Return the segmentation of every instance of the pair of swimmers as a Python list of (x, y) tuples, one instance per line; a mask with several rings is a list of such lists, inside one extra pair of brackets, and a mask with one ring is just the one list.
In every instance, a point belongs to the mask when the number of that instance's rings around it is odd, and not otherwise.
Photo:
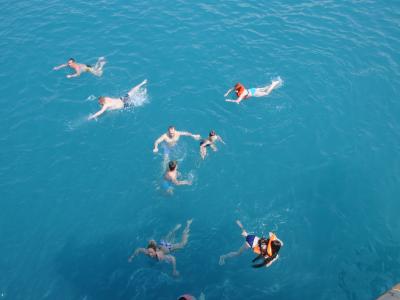
[[(128, 106), (133, 102), (133, 98), (142, 86), (147, 83), (146, 78), (143, 82), (135, 86), (126, 94), (122, 97), (115, 98), (103, 96), (100, 96), (98, 99), (101, 109), (97, 112), (89, 116), (88, 119), (89, 121), (98, 117), (108, 110), (119, 110), (124, 108)], [(77, 77), (86, 72), (90, 73), (96, 76), (101, 76), (103, 73), (103, 68), (106, 63), (105, 57), (100, 57), (94, 67), (90, 65), (75, 62), (75, 59), (71, 58), (64, 64), (54, 67), (53, 70), (58, 70), (65, 67), (68, 67), (74, 70), (76, 72), (73, 74), (68, 74), (67, 78)]]
[[(154, 143), (153, 152), (155, 153), (159, 153), (159, 145), (162, 144), (164, 157), (164, 165), (167, 165), (167, 169), (164, 175), (163, 182), (163, 187), (167, 193), (172, 194), (173, 192), (173, 185), (190, 185), (193, 183), (189, 180), (178, 180), (177, 161), (169, 161), (168, 163), (170, 153), (174, 148), (178, 142), (181, 136), (189, 136), (196, 140), (200, 140), (200, 135), (191, 133), (186, 131), (177, 131), (174, 126), (169, 126), (167, 132), (161, 135)], [(217, 151), (216, 143), (217, 141), (221, 142), (225, 144), (221, 137), (213, 130), (212, 130), (207, 138), (200, 141), (200, 155), (202, 159), (205, 159), (207, 152), (207, 148), (211, 148), (213, 151)]]
[[(242, 254), (246, 249), (251, 248), (253, 252), (258, 255), (251, 261), (254, 263), (261, 260), (261, 262), (251, 266), (255, 268), (268, 267), (279, 258), (278, 252), (283, 245), (282, 241), (276, 237), (274, 233), (270, 232), (268, 238), (260, 237), (247, 233), (242, 224), (239, 220), (235, 221), (242, 231), (241, 235), (245, 238), (245, 244), (237, 251), (220, 256), (219, 263), (221, 265), (225, 264), (225, 260)], [(177, 250), (184, 248), (188, 242), (190, 227), (192, 220), (188, 220), (182, 235), (181, 241), (176, 244), (174, 240), (176, 231), (180, 229), (181, 225), (179, 224), (171, 231), (167, 235), (166, 237), (158, 242), (154, 240), (150, 240), (146, 248), (137, 248), (127, 260), (132, 263), (133, 258), (142, 253), (160, 262), (165, 262), (172, 265), (172, 274), (177, 277), (179, 274), (176, 267), (176, 258), (171, 253)]]

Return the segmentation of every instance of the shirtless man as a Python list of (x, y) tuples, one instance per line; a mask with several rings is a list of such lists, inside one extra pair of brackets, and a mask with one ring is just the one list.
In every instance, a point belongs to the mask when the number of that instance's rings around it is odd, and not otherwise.
[(171, 252), (181, 249), (185, 247), (188, 241), (190, 228), (192, 221), (192, 219), (187, 221), (185, 229), (183, 230), (181, 242), (177, 243), (174, 243), (175, 237), (175, 233), (181, 226), (181, 224), (176, 225), (176, 226), (164, 239), (159, 241), (158, 243), (154, 240), (149, 240), (147, 248), (140, 248), (136, 249), (132, 255), (128, 258), (128, 262), (131, 262), (138, 254), (142, 253), (161, 262), (162, 261), (172, 264), (173, 272), (173, 276), (179, 276), (179, 273), (176, 269), (176, 260), (174, 256), (170, 255)]
[(96, 76), (101, 76), (103, 72), (103, 68), (106, 63), (106, 61), (104, 57), (100, 57), (94, 67), (91, 66), (86, 64), (81, 64), (76, 62), (75, 59), (71, 58), (67, 61), (67, 63), (54, 67), (53, 70), (58, 70), (65, 67), (68, 67), (76, 71), (74, 74), (69, 74), (65, 77), (70, 78), (77, 77), (81, 75), (81, 73), (85, 72), (89, 72)]
[(191, 185), (192, 183), (191, 181), (187, 180), (179, 180), (177, 179), (178, 175), (177, 168), (178, 168), (177, 163), (176, 161), (169, 161), (167, 170), (164, 175), (163, 186), (167, 193), (173, 194), (173, 185)]
[(130, 103), (135, 94), (143, 85), (147, 83), (147, 79), (138, 85), (134, 87), (124, 96), (119, 98), (115, 98), (100, 96), (99, 99), (99, 103), (102, 107), (99, 111), (92, 115), (88, 117), (88, 121), (89, 120), (96, 118), (108, 110), (117, 110), (122, 109), (125, 107), (129, 106)]
[(169, 155), (169, 150), (176, 145), (181, 135), (182, 136), (190, 136), (196, 140), (200, 140), (200, 135), (196, 134), (193, 134), (189, 132), (181, 131), (176, 131), (174, 126), (169, 126), (168, 129), (167, 133), (166, 133), (162, 135), (155, 141), (154, 146), (153, 152), (156, 153), (158, 152), (158, 145), (162, 142), (166, 143), (166, 147), (164, 147), (164, 155), (167, 156)]

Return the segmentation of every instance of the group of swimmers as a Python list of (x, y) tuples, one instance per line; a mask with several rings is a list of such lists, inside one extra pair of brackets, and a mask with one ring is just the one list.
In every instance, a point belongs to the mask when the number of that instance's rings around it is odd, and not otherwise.
[[(283, 243), (274, 233), (270, 232), (268, 237), (261, 237), (247, 233), (241, 222), (237, 219), (236, 223), (242, 231), (242, 235), (245, 239), (245, 243), (236, 251), (225, 254), (220, 256), (219, 262), (220, 266), (225, 264), (226, 259), (241, 255), (245, 249), (251, 248), (257, 256), (252, 260), (254, 268), (268, 267), (279, 257), (278, 253)], [(181, 225), (176, 225), (161, 241), (150, 240), (146, 248), (139, 248), (135, 250), (128, 260), (130, 262), (138, 255), (142, 253), (160, 262), (166, 262), (172, 265), (172, 275), (178, 277), (179, 273), (176, 267), (176, 259), (171, 253), (177, 250), (184, 248), (188, 242), (190, 229), (193, 220), (188, 220), (182, 234), (181, 241), (176, 243), (175, 240), (175, 233), (180, 229)], [(178, 166), (176, 160), (168, 161), (170, 152), (175, 146), (181, 136), (189, 136), (196, 140), (200, 140), (201, 136), (198, 134), (193, 134), (189, 132), (176, 130), (174, 126), (169, 126), (167, 132), (161, 135), (154, 143), (153, 153), (158, 153), (160, 144), (162, 145), (164, 157), (164, 163), (167, 167), (163, 179), (163, 188), (172, 195), (173, 185), (192, 185), (191, 180), (179, 180), (177, 170)], [(95, 119), (107, 111), (115, 110), (119, 110), (131, 105), (133, 99), (137, 93), (147, 82), (146, 78), (139, 84), (133, 87), (127, 94), (122, 97), (116, 98), (101, 96), (98, 99), (101, 109), (97, 112), (89, 116), (88, 120)], [(270, 85), (264, 87), (247, 89), (240, 83), (238, 83), (227, 91), (223, 97), (227, 97), (234, 90), (237, 96), (236, 100), (228, 99), (224, 101), (238, 103), (251, 97), (261, 97), (268, 96), (275, 89), (281, 85), (282, 81), (278, 76), (278, 79), (272, 81)], [(72, 57), (64, 64), (52, 68), (56, 70), (66, 67), (73, 69), (75, 73), (67, 75), (67, 78), (79, 77), (83, 72), (88, 72), (96, 76), (101, 76), (103, 73), (103, 68), (106, 63), (104, 58), (100, 57), (94, 67), (90, 65), (77, 63)], [(212, 129), (207, 138), (201, 140), (199, 146), (201, 159), (205, 159), (208, 147), (217, 152), (216, 142), (225, 143), (221, 137)], [(195, 298), (190, 295), (183, 295), (178, 298), (180, 300), (194, 300)], [(205, 299), (202, 293), (198, 299)]]

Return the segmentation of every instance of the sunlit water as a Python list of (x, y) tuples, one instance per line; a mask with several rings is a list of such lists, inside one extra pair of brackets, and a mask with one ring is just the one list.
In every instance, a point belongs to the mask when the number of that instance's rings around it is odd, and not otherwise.
[[(1, 67), (0, 78), (1, 105), (0, 182), (0, 299), (174, 299), (182, 293), (199, 295), (202, 290), (209, 299), (372, 299), (400, 280), (400, 203), (400, 147), (399, 96), (400, 3), (396, 1), (249, 1), (198, 2), (194, 1), (98, 1), (86, 2), (50, 0), (2, 2), (0, 25)], [(213, 128), (227, 143), (201, 161), (197, 141), (184, 136), (179, 143), (178, 160), (182, 178), (193, 178), (193, 186), (176, 188), (173, 196), (166, 196), (160, 187), (163, 157), (152, 153), (153, 141), (170, 125), (204, 136)], [(243, 242), (235, 219), (240, 219), (248, 231), (261, 235), (273, 230), (284, 241), (279, 260), (268, 269), (252, 269), (250, 251), (220, 267), (218, 261), (220, 255), (239, 248)], [(184, 224), (189, 217), (194, 219), (188, 246), (175, 254), (180, 278), (171, 277), (171, 267), (141, 256), (128, 265), (127, 258), (135, 248), (144, 246), (149, 238), (159, 239), (178, 223)], [(97, 121), (86, 121), (89, 115), (98, 110), (97, 96), (120, 97), (147, 77), (149, 82), (137, 105), (123, 111), (108, 113)], [(224, 102), (223, 93), (239, 80), (248, 87), (265, 86), (278, 76), (284, 80), (283, 86), (268, 97), (244, 101), (240, 105)], [(103, 55), (107, 60), (102, 77), (84, 74), (79, 78), (67, 79), (68, 70), (52, 71), (53, 67), (73, 57), (80, 63), (94, 64)]]

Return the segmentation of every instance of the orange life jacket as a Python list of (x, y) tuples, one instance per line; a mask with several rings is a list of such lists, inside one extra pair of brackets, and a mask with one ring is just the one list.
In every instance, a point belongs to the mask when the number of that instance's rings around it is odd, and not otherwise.
[[(244, 86), (240, 83), (237, 83), (234, 87), (234, 88), (236, 92), (237, 97), (240, 97), (246, 90)], [(247, 97), (248, 96), (244, 97), (247, 98)]]
[(272, 233), (271, 233), (267, 247), (267, 253), (271, 258), (273, 254), (272, 251), (272, 246), (271, 248), (272, 241), (277, 240), (276, 235)]
[[(273, 256), (272, 249), (272, 241), (277, 240), (277, 238), (275, 234), (271, 233), (271, 235), (268, 240), (267, 248), (267, 252), (268, 256), (272, 257)], [(262, 252), (260, 246), (261, 243), (258, 243), (260, 244), (256, 246), (252, 249), (254, 253), (258, 254), (258, 255), (262, 254)]]

